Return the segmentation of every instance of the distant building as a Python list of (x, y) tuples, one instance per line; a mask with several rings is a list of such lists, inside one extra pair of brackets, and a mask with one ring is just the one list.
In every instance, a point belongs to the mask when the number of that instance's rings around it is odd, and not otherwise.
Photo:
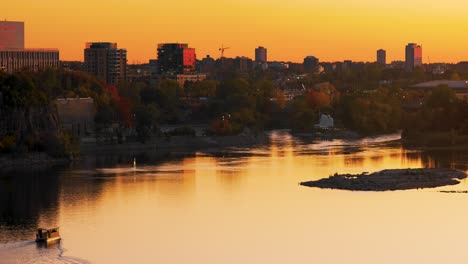
[(458, 71), (463, 71), (468, 70), (468, 61), (462, 61), (458, 62), (455, 66), (455, 69)]
[(171, 75), (178, 74), (190, 73), (195, 71), (196, 54), (194, 48), (189, 48), (188, 44), (172, 43), (166, 43), (164, 44), (159, 44), (157, 50), (159, 69), (159, 74), (167, 74)]
[(259, 46), (259, 47), (255, 49), (255, 62), (258, 63), (266, 63), (267, 61), (267, 49), (261, 46)]
[(159, 64), (157, 59), (151, 59), (149, 60), (149, 64), (150, 70), (152, 75), (155, 75), (159, 73)]
[(275, 70), (284, 70), (289, 69), (289, 63), (276, 61), (273, 61), (268, 63), (268, 69)]
[(146, 64), (134, 64), (128, 65), (127, 70), (127, 81), (130, 82), (138, 82), (138, 81), (142, 82), (146, 82), (150, 80), (151, 79), (152, 71), (150, 64)]
[(319, 59), (314, 56), (306, 56), (308, 57), (304, 58), (303, 64), (304, 66), (304, 70), (312, 70), (319, 65)]
[(101, 42), (94, 42), (90, 43), (87, 43), (84, 52), (84, 71), (94, 75), (99, 79), (109, 84), (115, 85), (120, 81), (126, 80), (127, 70), (127, 53), (125, 49), (117, 49), (117, 43)]
[(433, 81), (425, 82), (414, 85), (408, 87), (408, 89), (415, 90), (426, 91), (426, 92), (430, 91), (439, 86), (446, 86), (454, 90), (458, 98), (463, 99), (468, 99), (468, 80), (461, 80), (457, 81), (447, 80), (437, 80)]
[(430, 63), (426, 69), (427, 70), (429, 70), (432, 74), (437, 75), (442, 75), (450, 68), (452, 67), (445, 63), (432, 63), (431, 65)]
[(351, 67), (353, 63), (353, 61), (351, 60), (344, 60), (343, 63), (344, 66), (347, 67)]
[(247, 72), (253, 69), (253, 60), (247, 57), (236, 57), (234, 60), (234, 66), (235, 70), (237, 70), (241, 72)]
[(288, 62), (288, 67), (291, 72), (299, 74), (297, 73), (304, 73), (304, 67), (303, 63), (298, 63)]
[(63, 129), (70, 132), (73, 135), (77, 137), (83, 137), (88, 136), (93, 134), (95, 128), (94, 123), (95, 111), (94, 100), (91, 98), (65, 98), (63, 99), (57, 99), (55, 102), (57, 108), (60, 124)]
[(184, 87), (185, 82), (189, 81), (190, 82), (195, 82), (202, 81), (206, 79), (206, 75), (204, 74), (178, 74), (177, 76), (176, 74), (176, 79), (180, 86), (180, 87)]
[(377, 50), (377, 63), (381, 65), (386, 65), (386, 51), (382, 49), (378, 49), (380, 50)]
[(56, 49), (24, 49), (24, 22), (0, 21), (0, 69), (8, 73), (12, 73), (23, 69), (27, 69), (35, 71), (47, 68), (59, 68), (59, 51)]
[(48, 68), (59, 68), (59, 51), (55, 49), (23, 49), (21, 50), (0, 50), (0, 70), (3, 70), (8, 73), (12, 73), (23, 69), (27, 69), (35, 71)]
[(216, 66), (216, 62), (213, 58), (208, 55), (200, 61), (199, 65), (199, 69), (198, 71), (202, 73), (212, 73), (214, 70)]
[(83, 71), (84, 67), (84, 66), (83, 62), (79, 61), (61, 61), (60, 63), (60, 67), (63, 69), (75, 71)]
[(221, 70), (222, 71), (233, 71), (234, 69), (234, 60), (236, 59), (230, 58), (222, 57), (216, 60), (216, 65), (217, 69)]
[(414, 43), (410, 43), (406, 46), (405, 51), (405, 64), (406, 70), (411, 71), (416, 67), (422, 66), (422, 48), (421, 46)]
[(25, 49), (24, 40), (24, 22), (4, 21), (0, 21), (0, 50), (7, 49)]
[(390, 68), (395, 69), (404, 69), (406, 64), (405, 65), (405, 61), (392, 61), (390, 64)]

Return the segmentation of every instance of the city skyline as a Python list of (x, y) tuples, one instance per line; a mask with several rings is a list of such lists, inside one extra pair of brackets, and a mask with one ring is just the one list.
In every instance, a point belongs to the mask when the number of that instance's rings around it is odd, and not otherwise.
[[(465, 60), (465, 48), (468, 44), (468, 39), (458, 33), (468, 21), (462, 11), (468, 4), (453, 0), (423, 6), (420, 0), (404, 3), (400, 1), (387, 2), (362, 0), (351, 3), (339, 3), (335, 0), (324, 3), (312, 3), (300, 0), (286, 3), (279, 1), (267, 2), (259, 0), (228, 3), (208, 1), (173, 3), (155, 3), (151, 1), (141, 0), (130, 3), (101, 1), (97, 3), (86, 0), (77, 5), (51, 0), (39, 3), (25, 0), (13, 3), (9, 2), (3, 4), (2, 8), (8, 16), (3, 18), (12, 21), (25, 21), (27, 38), (24, 40), (27, 47), (55, 47), (60, 48), (63, 60), (82, 60), (81, 47), (86, 42), (110, 41), (119, 43), (129, 50), (129, 63), (139, 62), (144, 63), (156, 57), (157, 43), (168, 43), (173, 42), (188, 43), (197, 50), (198, 57), (202, 58), (209, 54), (214, 58), (219, 58), (219, 48), (223, 44), (231, 48), (224, 55), (228, 57), (243, 56), (254, 57), (254, 47), (264, 46), (269, 49), (269, 60), (301, 62), (307, 54), (313, 54), (323, 61), (340, 61), (349, 59), (355, 61), (374, 61), (376, 48), (384, 48), (387, 52), (387, 61), (404, 60), (405, 54), (401, 47), (411, 42), (421, 43), (425, 51), (425, 61), (429, 56), (431, 61), (457, 62)], [(462, 25), (461, 27), (446, 27), (445, 24)], [(346, 49), (339, 48), (346, 44)]]

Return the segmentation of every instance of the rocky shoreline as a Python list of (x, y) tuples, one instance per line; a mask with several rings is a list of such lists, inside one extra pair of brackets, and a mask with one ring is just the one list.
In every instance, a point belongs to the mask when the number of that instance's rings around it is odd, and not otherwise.
[(336, 174), (327, 178), (322, 179), (315, 181), (301, 182), (300, 184), (304, 186), (331, 189), (335, 189), (357, 191), (387, 191), (432, 188), (459, 184), (461, 180), (467, 177), (466, 173), (461, 171), (451, 169), (439, 168), (433, 169), (400, 169), (384, 170), (370, 174), (364, 173), (356, 175), (348, 174)]

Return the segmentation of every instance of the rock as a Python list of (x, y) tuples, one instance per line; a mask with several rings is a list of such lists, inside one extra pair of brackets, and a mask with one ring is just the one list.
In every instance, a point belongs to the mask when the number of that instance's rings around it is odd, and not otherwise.
[(443, 186), (459, 184), (461, 180), (467, 177), (466, 173), (458, 170), (439, 168), (441, 169), (401, 169), (385, 170), (369, 174), (360, 174), (356, 175), (344, 174), (336, 174), (327, 178), (322, 179), (315, 181), (302, 182), (301, 185), (305, 186), (312, 187), (358, 191), (377, 191), (400, 190), (431, 188)]

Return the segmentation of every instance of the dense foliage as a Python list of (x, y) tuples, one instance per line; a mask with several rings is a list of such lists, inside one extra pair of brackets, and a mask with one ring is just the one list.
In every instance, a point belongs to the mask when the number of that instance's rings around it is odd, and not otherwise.
[(465, 144), (468, 137), (468, 102), (458, 98), (453, 90), (446, 86), (439, 86), (433, 90), (431, 94), (427, 97), (422, 106), (418, 111), (406, 114), (403, 119), (402, 125), (403, 129), (403, 138), (409, 143), (431, 145)]
[[(114, 131), (109, 137), (121, 139), (123, 128), (133, 132), (139, 141), (144, 142), (156, 136), (195, 135), (191, 124), (209, 124), (207, 134), (218, 135), (233, 135), (248, 131), (255, 133), (264, 129), (289, 128), (299, 132), (314, 132), (322, 114), (331, 115), (335, 120), (335, 127), (352, 130), (364, 135), (393, 132), (403, 129), (405, 139), (417, 138), (426, 131), (462, 136), (468, 132), (468, 103), (457, 98), (452, 90), (447, 87), (436, 88), (429, 97), (424, 93), (402, 89), (417, 82), (430, 80), (435, 78), (457, 80), (468, 77), (468, 71), (450, 70), (436, 77), (420, 67), (409, 73), (401, 69), (385, 68), (376, 64), (362, 63), (347, 67), (298, 75), (290, 70), (280, 71), (255, 71), (244, 74), (223, 74), (222, 78), (185, 83), (182, 87), (177, 81), (163, 78), (136, 82), (121, 82), (116, 87), (102, 83), (95, 78), (82, 72), (62, 70), (47, 70), (39, 72), (24, 71), (13, 74), (0, 73), (0, 151), (9, 153), (31, 151), (48, 151), (57, 155), (76, 152), (77, 141), (60, 129), (57, 114), (51, 103), (55, 98), (70, 97), (90, 97), (94, 99), (96, 110), (96, 136)], [(161, 125), (180, 126), (170, 133), (160, 133)], [(417, 100), (425, 98), (423, 104), (409, 110), (404, 107)]]
[(44, 71), (38, 72), (23, 71), (13, 74), (0, 73), (0, 151), (4, 153), (24, 153), (32, 151), (45, 151), (54, 156), (72, 156), (78, 153), (77, 140), (70, 135), (60, 129), (57, 112), (51, 103), (55, 98), (66, 97), (92, 97), (96, 103), (97, 109), (97, 121), (107, 122), (115, 117), (115, 109), (111, 91), (104, 85), (92, 77), (84, 73), (49, 69)]

